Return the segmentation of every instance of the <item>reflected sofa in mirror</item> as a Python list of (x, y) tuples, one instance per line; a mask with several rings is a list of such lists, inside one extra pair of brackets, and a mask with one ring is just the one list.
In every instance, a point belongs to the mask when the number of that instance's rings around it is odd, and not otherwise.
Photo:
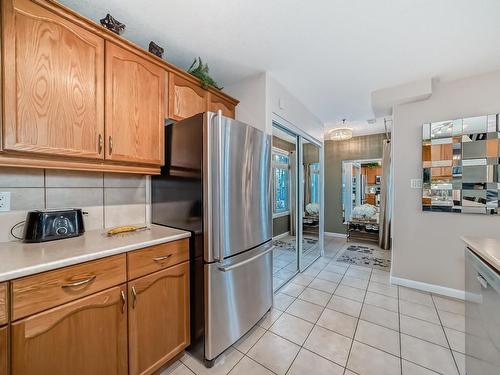
[(500, 153), (499, 146), (499, 114), (481, 116), (429, 123), (423, 124), (422, 158), (423, 166), (422, 207), (424, 211), (487, 214), (499, 215), (498, 204), (499, 183), (498, 170)]

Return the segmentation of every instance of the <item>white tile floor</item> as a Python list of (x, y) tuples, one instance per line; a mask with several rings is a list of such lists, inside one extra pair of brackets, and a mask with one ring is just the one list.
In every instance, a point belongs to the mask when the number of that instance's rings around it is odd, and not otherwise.
[(389, 284), (389, 273), (383, 271), (337, 262), (333, 258), (345, 242), (337, 239), (326, 241), (325, 256), (319, 259), (303, 274), (297, 276), (275, 295), (275, 305), (268, 315), (242, 339), (220, 357), (212, 369), (207, 369), (187, 354), (162, 374), (184, 375), (204, 374), (257, 375), (261, 374), (316, 375), (354, 374), (369, 375), (464, 374), (464, 302)]

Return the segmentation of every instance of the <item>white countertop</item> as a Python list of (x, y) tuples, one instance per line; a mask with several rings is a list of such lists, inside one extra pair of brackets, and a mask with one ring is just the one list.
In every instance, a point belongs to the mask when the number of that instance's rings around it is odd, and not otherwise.
[(500, 272), (500, 240), (491, 238), (476, 237), (464, 236), (462, 239), (470, 249), (478, 255), (485, 261), (494, 269), (498, 272)]
[(41, 243), (4, 242), (0, 244), (0, 282), (59, 268), (118, 254), (133, 250), (190, 237), (190, 233), (185, 231), (157, 225), (151, 225), (149, 229), (112, 236), (108, 237), (103, 230), (91, 230), (78, 237)]

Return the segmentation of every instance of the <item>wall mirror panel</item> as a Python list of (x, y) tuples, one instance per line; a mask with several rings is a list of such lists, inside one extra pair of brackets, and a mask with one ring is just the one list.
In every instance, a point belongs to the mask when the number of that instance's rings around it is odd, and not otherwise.
[(496, 215), (500, 214), (498, 193), (500, 189), (500, 181), (498, 173), (498, 169), (500, 154), (500, 143), (499, 114), (488, 115), (423, 124), (422, 137), (422, 156), (423, 172), (422, 207), (423, 211), (485, 214)]

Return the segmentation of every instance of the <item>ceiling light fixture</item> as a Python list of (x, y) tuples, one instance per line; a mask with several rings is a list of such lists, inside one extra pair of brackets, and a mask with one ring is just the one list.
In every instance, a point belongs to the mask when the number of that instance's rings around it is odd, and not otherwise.
[(342, 119), (342, 127), (337, 128), (333, 129), (328, 132), (329, 138), (330, 140), (335, 141), (342, 141), (351, 139), (353, 136), (353, 130), (345, 126), (346, 119)]

